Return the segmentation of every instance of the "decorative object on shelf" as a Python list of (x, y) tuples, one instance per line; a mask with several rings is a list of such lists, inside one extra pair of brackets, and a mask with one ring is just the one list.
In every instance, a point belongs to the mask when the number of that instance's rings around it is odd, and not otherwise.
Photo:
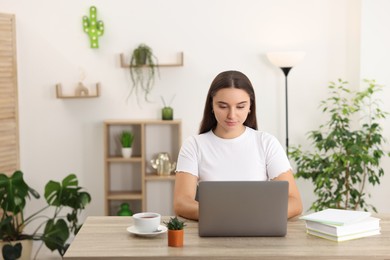
[(89, 95), (89, 91), (87, 87), (81, 82), (80, 81), (76, 89), (75, 90), (75, 96), (87, 96)]
[(87, 87), (80, 82), (78, 86), (75, 90), (75, 95), (63, 95), (62, 92), (62, 84), (60, 83), (56, 84), (56, 97), (60, 99), (68, 99), (87, 98), (95, 98), (100, 96), (100, 91), (101, 87), (100, 83), (97, 83), (96, 86), (96, 90), (95, 94), (89, 94), (89, 91)]
[(283, 72), (285, 76), (285, 102), (286, 124), (286, 151), (288, 151), (289, 144), (288, 129), (288, 82), (287, 80), (289, 72), (292, 68), (296, 65), (304, 58), (305, 54), (304, 52), (270, 52), (266, 54), (268, 58), (272, 64), (280, 68)]
[(122, 131), (122, 133), (120, 135), (120, 142), (122, 147), (121, 151), (124, 158), (130, 158), (132, 154), (132, 146), (134, 139), (134, 134), (130, 131)]
[(310, 210), (319, 211), (329, 208), (358, 210), (359, 209), (367, 211), (371, 209), (376, 212), (376, 208), (365, 200), (369, 194), (365, 188), (367, 183), (374, 185), (380, 184), (380, 177), (384, 176), (384, 171), (380, 164), (382, 157), (390, 156), (390, 152), (386, 154), (382, 146), (386, 141), (383, 135), (383, 129), (380, 124), (385, 120), (388, 114), (379, 107), (380, 101), (373, 96), (383, 88), (373, 81), (365, 80), (369, 87), (357, 93), (349, 89), (348, 83), (339, 79), (337, 83), (331, 82), (329, 86), (330, 96), (321, 102), (322, 111), (329, 116), (328, 121), (317, 129), (308, 133), (309, 139), (313, 140), (314, 148), (309, 151), (304, 152), (300, 146), (291, 148), (289, 152), (290, 158), (295, 161), (297, 168), (295, 177), (311, 180), (315, 187), (314, 192), (317, 198), (311, 205)]
[(163, 107), (162, 110), (162, 120), (173, 120), (173, 108), (171, 107)]
[(164, 101), (166, 100), (161, 96), (162, 101), (164, 106), (162, 109), (162, 120), (173, 120), (173, 108), (171, 107), (171, 103), (172, 103), (175, 96), (175, 94), (171, 99), (168, 104)]
[(153, 54), (153, 50), (149, 46), (145, 44), (141, 44), (132, 51), (129, 68), (131, 80), (133, 85), (129, 93), (129, 98), (134, 92), (137, 97), (138, 104), (139, 102), (138, 96), (140, 92), (144, 92), (144, 100), (150, 103), (149, 97), (148, 97), (154, 85), (156, 72), (158, 73), (157, 61), (157, 57)]
[(164, 223), (168, 229), (168, 246), (175, 247), (183, 247), (184, 241), (184, 232), (185, 222), (180, 220), (175, 216), (174, 218), (171, 217), (169, 221)]
[(117, 213), (118, 216), (132, 216), (133, 214), (132, 210), (130, 209), (130, 205), (127, 203), (122, 203), (120, 206), (120, 208), (118, 212)]
[(153, 159), (150, 161), (153, 168), (157, 170), (157, 175), (170, 175), (172, 171), (176, 168), (176, 162), (171, 162), (169, 154), (166, 152), (162, 152), (158, 154), (156, 159)]
[(90, 9), (90, 16), (83, 16), (82, 20), (83, 28), (84, 32), (88, 34), (90, 41), (90, 47), (93, 48), (99, 48), (99, 45), (98, 38), (103, 35), (104, 31), (104, 24), (101, 20), (97, 21), (97, 9), (95, 6), (91, 6)]
[[(2, 213), (0, 217), (0, 228), (1, 240), (6, 243), (2, 249), (4, 259), (10, 259), (6, 252), (21, 254), (24, 250), (18, 241), (13, 247), (10, 241), (29, 240), (42, 241), (48, 249), (52, 251), (57, 250), (62, 257), (69, 245), (66, 243), (71, 233), (76, 234), (81, 227), (78, 220), (78, 216), (90, 202), (91, 198), (90, 194), (78, 185), (78, 181), (76, 175), (70, 174), (60, 182), (50, 181), (46, 184), (44, 195), (47, 205), (30, 216), (25, 218), (24, 211), (28, 198), (33, 197), (39, 200), (40, 194), (25, 183), (22, 171), (15, 171), (12, 176), (8, 176), (2, 173), (0, 175), (0, 204)], [(36, 229), (31, 235), (24, 232), (27, 225), (31, 223), (39, 221), (41, 219), (43, 220), (39, 227), (45, 227), (40, 234), (40, 229)], [(52, 208), (53, 216), (44, 215), (40, 215), (44, 210)], [(66, 215), (62, 213), (62, 210), (67, 208), (71, 210)], [(39, 248), (35, 255), (35, 258), (39, 254)]]

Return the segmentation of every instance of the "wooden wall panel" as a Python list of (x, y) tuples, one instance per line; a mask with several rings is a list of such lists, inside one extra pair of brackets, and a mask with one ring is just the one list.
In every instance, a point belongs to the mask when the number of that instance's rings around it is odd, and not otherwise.
[(11, 174), (20, 167), (19, 156), (19, 141), (18, 118), (18, 98), (17, 75), (16, 43), (15, 22), (15, 16), (10, 14), (4, 14), (0, 13), (0, 173)]

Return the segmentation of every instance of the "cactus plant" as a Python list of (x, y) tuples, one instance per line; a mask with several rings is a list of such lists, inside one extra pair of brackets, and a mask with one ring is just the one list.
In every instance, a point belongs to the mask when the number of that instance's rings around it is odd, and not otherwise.
[(167, 227), (170, 230), (183, 230), (186, 225), (185, 222), (180, 220), (175, 216), (176, 217), (171, 217), (169, 221), (167, 222), (163, 222)]
[(82, 20), (83, 26), (83, 30), (89, 35), (90, 43), (90, 47), (93, 48), (99, 48), (99, 46), (98, 37), (103, 35), (104, 31), (104, 23), (101, 21), (97, 21), (97, 9), (95, 6), (91, 6), (90, 9), (90, 17), (84, 16), (83, 17), (83, 22)]

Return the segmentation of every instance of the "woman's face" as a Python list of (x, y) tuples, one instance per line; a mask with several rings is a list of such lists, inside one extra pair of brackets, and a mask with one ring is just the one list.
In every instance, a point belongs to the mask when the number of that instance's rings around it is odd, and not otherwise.
[(224, 88), (217, 91), (215, 96), (213, 97), (213, 101), (212, 105), (215, 117), (217, 122), (217, 126), (215, 130), (215, 134), (220, 137), (225, 138), (233, 138), (239, 136), (245, 129), (243, 125), (250, 111), (250, 97), (248, 93), (244, 90), (235, 88)]

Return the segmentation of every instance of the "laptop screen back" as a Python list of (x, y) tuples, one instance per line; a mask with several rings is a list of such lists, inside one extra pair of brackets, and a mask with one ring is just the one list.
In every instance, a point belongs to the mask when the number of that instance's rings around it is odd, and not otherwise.
[(288, 181), (204, 181), (199, 183), (199, 236), (285, 236), (287, 232), (287, 227), (288, 187)]

